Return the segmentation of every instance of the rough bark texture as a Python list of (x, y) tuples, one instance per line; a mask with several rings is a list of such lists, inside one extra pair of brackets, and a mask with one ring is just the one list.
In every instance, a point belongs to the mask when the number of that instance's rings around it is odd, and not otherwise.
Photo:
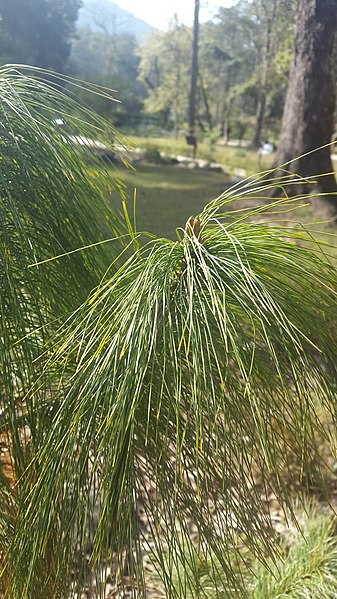
[[(334, 129), (334, 113), (336, 101), (337, 61), (337, 0), (299, 0), (298, 18), (294, 44), (293, 59), (283, 117), (280, 144), (274, 165), (279, 165), (322, 146), (332, 140)], [(293, 172), (305, 177), (333, 172), (329, 146), (294, 162), (288, 168)], [(318, 179), (317, 185), (318, 191), (330, 194), (337, 191), (337, 184), (333, 174)], [(337, 196), (330, 195), (325, 199), (331, 210), (337, 214)], [(312, 187), (303, 185), (300, 192), (312, 191)]]

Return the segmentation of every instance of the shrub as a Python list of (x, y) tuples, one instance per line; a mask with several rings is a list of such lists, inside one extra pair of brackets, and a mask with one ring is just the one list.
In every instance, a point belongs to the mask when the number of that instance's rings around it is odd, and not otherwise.
[(162, 157), (159, 151), (158, 147), (157, 147), (153, 145), (148, 145), (145, 149), (144, 157), (147, 161), (155, 164), (159, 164), (164, 162)]
[[(85, 588), (88, 572), (86, 553), (101, 597), (108, 574), (121, 592), (129, 584), (138, 596), (145, 595), (144, 547), (158, 564), (167, 596), (177, 596), (172, 575), (177, 560), (182, 562), (188, 577), (188, 586), (198, 596), (201, 576), (184, 550), (190, 543), (190, 524), (196, 528), (199, 546), (214, 562), (213, 575), (228, 597), (243, 596), (247, 581), (236, 570), (245, 546), (262, 561), (276, 550), (269, 517), (254, 479), (254, 469), (260, 470), (266, 489), (271, 489), (282, 507), (291, 511), (292, 497), (282, 478), (294, 451), (301, 463), (301, 475), (308, 473), (313, 455), (319, 456), (313, 432), (327, 434), (317, 414), (328, 413), (335, 423), (336, 364), (337, 274), (326, 246), (315, 243), (309, 230), (275, 226), (275, 212), (282, 218), (298, 201), (282, 200), (260, 205), (261, 195), (286, 183), (285, 177), (271, 183), (266, 172), (230, 189), (206, 206), (199, 216), (190, 218), (176, 243), (132, 230), (125, 205), (126, 226), (102, 193), (114, 186), (124, 200), (122, 184), (98, 161), (95, 173), (86, 159), (89, 147), (81, 147), (51, 125), (55, 111), (65, 113), (87, 138), (97, 133), (106, 142), (107, 125), (50, 84), (5, 69), (0, 76), (0, 92), (6, 124), (1, 158), (4, 165), (1, 200), (2, 318), (1, 358), (2, 406), (1, 422), (14, 471), (14, 487), (3, 466), (0, 531), (3, 548), (7, 595), (14, 599), (75, 596)], [(145, 511), (148, 529), (144, 540), (137, 515), (140, 508)], [(113, 230), (114, 246), (105, 244), (105, 221)], [(271, 209), (270, 224), (251, 221)], [(242, 199), (243, 208), (230, 209)], [(76, 245), (92, 248), (76, 252)], [(248, 200), (257, 207), (245, 210)], [(294, 445), (286, 442), (290, 430)], [(178, 596), (185, 596), (181, 585)]]

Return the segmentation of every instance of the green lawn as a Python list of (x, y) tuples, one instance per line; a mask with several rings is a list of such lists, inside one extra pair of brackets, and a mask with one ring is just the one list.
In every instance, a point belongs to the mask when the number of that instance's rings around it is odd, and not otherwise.
[[(215, 144), (211, 147), (207, 142), (202, 142), (198, 144), (197, 153), (197, 158), (213, 161), (221, 164), (225, 171), (229, 173), (234, 174), (237, 169), (245, 169), (248, 175), (255, 173), (268, 168), (272, 163), (274, 158), (274, 154), (261, 158), (258, 155), (257, 151), (246, 147), (234, 147)], [(131, 139), (135, 146), (145, 149), (151, 147), (155, 147), (160, 151), (164, 152), (169, 155), (183, 155), (192, 157), (192, 148), (186, 144), (185, 138), (181, 137), (177, 138), (172, 137), (164, 138), (153, 138), (135, 137)]]
[(184, 228), (187, 219), (192, 215), (198, 214), (209, 201), (219, 196), (228, 186), (228, 178), (220, 173), (214, 173), (204, 170), (191, 170), (170, 165), (138, 164), (136, 172), (124, 168), (120, 173), (120, 177), (127, 187), (127, 194), (129, 201), (128, 211), (133, 214), (133, 189), (137, 189), (137, 227), (139, 231), (146, 230), (159, 236), (163, 236), (175, 239), (176, 235), (175, 230), (179, 227)]
[[(136, 163), (136, 170), (121, 168), (119, 176), (126, 185), (129, 214), (133, 216), (133, 198), (134, 188), (137, 192), (137, 231), (148, 231), (156, 235), (176, 239), (176, 228), (184, 228), (187, 220), (190, 216), (198, 214), (208, 202), (217, 197), (229, 186), (229, 179), (223, 174), (200, 169), (192, 170), (171, 165)], [(334, 224), (327, 222), (308, 206), (303, 206), (284, 215), (286, 220), (283, 224), (295, 225), (299, 227), (303, 225), (312, 229), (315, 238), (336, 245), (336, 228)], [(231, 208), (242, 207), (241, 202), (239, 206), (232, 205)], [(275, 215), (275, 221), (279, 221), (279, 216)], [(336, 255), (336, 249), (332, 253)]]

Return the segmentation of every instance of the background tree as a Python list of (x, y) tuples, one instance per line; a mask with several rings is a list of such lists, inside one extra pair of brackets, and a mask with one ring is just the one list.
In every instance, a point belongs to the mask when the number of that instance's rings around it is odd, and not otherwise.
[[(240, 137), (248, 125), (257, 145), (265, 127), (273, 126), (273, 136), (278, 134), (277, 128), (282, 114), (289, 69), (293, 29), (294, 0), (274, 0), (272, 5), (259, 0), (252, 2), (242, 0), (230, 8), (220, 8), (214, 20), (200, 25), (198, 63), (198, 74), (196, 82), (196, 106), (195, 121), (204, 134), (213, 131), (212, 135), (219, 134), (226, 143), (231, 132), (232, 137)], [(148, 98), (145, 104), (146, 112), (161, 113), (163, 125), (169, 127), (186, 124), (191, 58), (192, 30), (173, 22), (169, 32), (155, 32), (139, 50), (141, 58), (139, 78), (147, 85)]]
[[(203, 84), (202, 100), (207, 95), (209, 109), (213, 124), (225, 142), (228, 141), (230, 129), (236, 135), (236, 125), (243, 114), (254, 114), (255, 106), (255, 95), (250, 93), (252, 72), (256, 69), (257, 55), (252, 33), (255, 26), (247, 19), (244, 12), (236, 6), (220, 9), (215, 22), (209, 22), (201, 26), (200, 39), (199, 66), (199, 76)], [(202, 107), (200, 111), (202, 117)]]
[[(336, 90), (337, 62), (336, 58), (337, 42), (337, 4), (335, 0), (299, 0), (298, 15), (289, 85), (283, 115), (280, 144), (274, 164), (282, 164), (327, 144), (332, 140), (334, 129), (334, 114), (336, 102)], [(329, 146), (318, 151), (297, 159), (288, 166), (289, 170), (304, 177), (308, 177), (333, 172)], [(337, 209), (336, 197), (330, 194), (337, 191), (335, 176), (331, 174), (317, 179), (316, 188), (327, 194), (326, 199), (331, 210), (336, 213)], [(303, 184), (304, 191), (308, 189), (308, 184)]]
[(254, 148), (259, 148), (261, 141), (261, 133), (265, 114), (267, 90), (268, 77), (270, 69), (272, 55), (273, 33), (276, 17), (277, 0), (271, 0), (265, 1), (261, 0), (253, 3), (257, 15), (263, 26), (263, 30), (262, 43), (259, 49), (260, 59), (258, 65), (259, 74), (258, 83), (258, 96), (255, 131), (252, 143)]
[(186, 122), (188, 106), (188, 94), (191, 53), (191, 33), (189, 28), (180, 25), (175, 19), (167, 32), (155, 31), (148, 38), (146, 42), (139, 50), (140, 60), (139, 77), (147, 89), (147, 97), (145, 101), (145, 111), (158, 115), (162, 126), (170, 128), (173, 126), (175, 131)]
[(61, 71), (69, 54), (71, 45), (71, 39), (74, 33), (74, 25), (78, 15), (78, 11), (82, 3), (82, 0), (0, 0), (0, 55), (3, 62), (12, 62), (37, 66)]
[[(241, 89), (241, 94), (253, 93), (254, 99), (254, 129), (252, 141), (252, 146), (257, 149), (260, 145), (266, 118), (270, 116), (271, 99), (278, 94), (283, 82), (280, 78), (280, 63), (277, 59), (278, 54), (290, 54), (289, 40), (293, 37), (293, 23), (295, 15), (295, 0), (241, 0), (236, 7), (238, 15), (245, 23), (245, 31), (251, 47), (253, 48), (254, 63), (245, 85)], [(247, 47), (247, 40), (243, 40), (243, 45)], [(284, 102), (284, 94), (278, 97)], [(242, 55), (242, 50), (238, 52)]]
[(192, 50), (191, 76), (190, 85), (188, 119), (188, 143), (193, 146), (194, 150), (192, 151), (195, 157), (197, 143), (195, 127), (196, 111), (196, 97), (197, 87), (198, 65), (199, 37), (199, 20), (200, 0), (195, 0), (194, 7), (193, 35)]
[(93, 109), (116, 125), (129, 127), (138, 125), (142, 117), (143, 107), (146, 89), (143, 83), (137, 79), (138, 69), (140, 60), (137, 54), (137, 47), (135, 37), (128, 33), (119, 33), (108, 27), (105, 31), (97, 32), (85, 28), (77, 30), (77, 35), (73, 42), (70, 56), (67, 66), (67, 72), (83, 80), (89, 80), (104, 87), (116, 90), (121, 102), (113, 102), (106, 96), (96, 95), (88, 93), (84, 90), (79, 90), (79, 97), (86, 101)]

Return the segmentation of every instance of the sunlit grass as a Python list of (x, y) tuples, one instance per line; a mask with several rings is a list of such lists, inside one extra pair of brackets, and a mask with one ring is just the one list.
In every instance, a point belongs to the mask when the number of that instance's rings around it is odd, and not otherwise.
[[(137, 230), (142, 231), (146, 230), (160, 237), (166, 237), (175, 241), (177, 227), (183, 227), (190, 215), (200, 213), (209, 200), (220, 196), (230, 185), (230, 179), (221, 173), (216, 173), (205, 170), (191, 170), (187, 168), (178, 168), (172, 165), (152, 164), (141, 163), (135, 163), (135, 170), (127, 169), (120, 170), (119, 176), (125, 183), (129, 211), (132, 216), (135, 188), (137, 193), (136, 209), (137, 213)], [(304, 226), (310, 229), (314, 238), (329, 242), (335, 235), (335, 225), (331, 220), (327, 220), (310, 207), (310, 201), (307, 200), (287, 213), (282, 215), (282, 224), (299, 227)], [(254, 202), (248, 198), (244, 201), (233, 200), (228, 208), (229, 212), (249, 206), (253, 207)], [(252, 215), (253, 220), (266, 220), (266, 212), (260, 214)], [(275, 222), (279, 221), (281, 217), (276, 215)]]
[(121, 171), (120, 175), (126, 185), (127, 191), (129, 211), (133, 212), (133, 200), (134, 188), (137, 192), (137, 229), (141, 231), (145, 230), (160, 236), (176, 239), (176, 227), (183, 227), (191, 214), (199, 213), (210, 199), (217, 197), (223, 192), (228, 185), (228, 179), (220, 173), (211, 173), (207, 171), (193, 171), (176, 167), (171, 165), (148, 165), (136, 163), (136, 171), (126, 170)]
[[(235, 175), (237, 169), (242, 169), (249, 175), (269, 167), (273, 161), (273, 155), (260, 158), (256, 150), (245, 147), (235, 147), (216, 144), (212, 146), (205, 142), (199, 142), (197, 150), (197, 158), (199, 158), (219, 163), (229, 174)], [(132, 137), (133, 141), (139, 148), (155, 147), (169, 155), (182, 155), (192, 157), (193, 149), (187, 145), (184, 137), (174, 138), (175, 137), (161, 138)]]

